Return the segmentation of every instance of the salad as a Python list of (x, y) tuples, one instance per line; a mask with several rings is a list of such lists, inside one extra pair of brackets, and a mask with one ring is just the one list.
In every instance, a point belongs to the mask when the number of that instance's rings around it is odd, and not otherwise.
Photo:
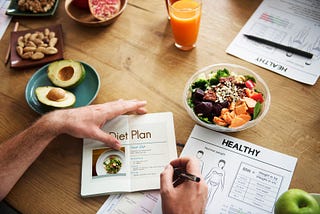
[(122, 164), (121, 160), (118, 156), (114, 155), (109, 156), (104, 162), (103, 161), (104, 167), (107, 173), (111, 174), (115, 174), (119, 172), (121, 168)]
[(231, 128), (235, 128), (243, 125), (249, 121), (257, 118), (261, 111), (262, 105), (264, 101), (264, 95), (256, 89), (256, 81), (254, 77), (250, 75), (238, 75), (225, 68), (216, 71), (212, 71), (208, 74), (199, 75), (197, 79), (190, 85), (191, 95), (188, 99), (188, 104), (192, 109), (199, 119), (207, 123)]

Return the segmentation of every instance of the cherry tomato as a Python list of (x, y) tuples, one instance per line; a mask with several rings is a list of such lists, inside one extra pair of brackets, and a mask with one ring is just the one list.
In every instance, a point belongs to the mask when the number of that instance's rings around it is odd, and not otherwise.
[(250, 89), (253, 89), (255, 87), (255, 83), (251, 80), (248, 80), (245, 82), (245, 86)]
[(258, 102), (263, 103), (264, 101), (264, 99), (262, 93), (258, 93), (256, 92), (252, 94), (250, 98), (251, 98), (257, 101)]

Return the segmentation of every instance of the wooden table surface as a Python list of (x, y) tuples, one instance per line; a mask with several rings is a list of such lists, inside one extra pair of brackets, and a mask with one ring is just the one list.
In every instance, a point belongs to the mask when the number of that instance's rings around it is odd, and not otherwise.
[[(118, 99), (131, 99), (135, 98), (148, 101), (147, 109), (151, 112), (172, 111), (174, 116), (176, 139), (178, 143), (185, 143), (195, 123), (183, 108), (182, 93), (187, 79), (197, 70), (207, 65), (224, 62), (238, 64), (252, 69), (266, 81), (271, 91), (271, 107), (266, 117), (257, 126), (241, 132), (228, 134), (264, 147), (297, 157), (298, 162), (289, 188), (300, 188), (310, 192), (320, 192), (320, 132), (319, 125), (320, 87), (319, 82), (313, 86), (302, 84), (229, 55), (224, 51), (259, 5), (262, 0), (203, 0), (203, 13), (197, 47), (189, 52), (182, 52), (175, 48), (170, 25), (168, 21), (164, 0), (130, 0), (125, 11), (115, 24), (108, 27), (90, 28), (80, 25), (69, 18), (64, 9), (64, 1), (60, 1), (58, 9), (54, 16), (41, 18), (14, 17), (0, 43), (0, 134), (0, 143), (27, 127), (40, 116), (27, 105), (24, 94), (27, 81), (39, 67), (24, 69), (12, 69), (4, 63), (5, 53), (15, 21), (20, 21), (20, 31), (61, 23), (63, 28), (64, 44), (64, 58), (84, 61), (93, 66), (98, 72), (101, 78), (101, 88), (94, 103), (101, 103)], [(82, 140), (63, 135), (54, 140), (28, 170), (11, 191), (5, 200), (22, 213), (95, 213), (101, 206), (107, 197), (80, 198), (80, 184), (82, 149)], [(179, 154), (182, 148), (178, 148)]]

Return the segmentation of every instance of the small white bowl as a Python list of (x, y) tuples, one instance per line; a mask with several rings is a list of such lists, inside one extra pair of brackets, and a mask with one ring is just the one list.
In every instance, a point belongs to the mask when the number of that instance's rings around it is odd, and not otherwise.
[[(264, 118), (268, 111), (270, 106), (271, 98), (269, 89), (267, 85), (263, 79), (259, 75), (247, 68), (238, 65), (225, 63), (216, 64), (205, 67), (193, 74), (186, 84), (183, 95), (183, 100), (185, 108), (194, 121), (195, 120), (198, 124), (215, 131), (224, 132), (234, 132), (241, 131), (254, 126)], [(188, 104), (188, 100), (191, 96), (191, 92), (190, 88), (193, 82), (197, 80), (199, 76), (204, 76), (202, 75), (208, 76), (210, 72), (214, 71), (218, 71), (220, 69), (224, 69), (224, 68), (238, 75), (249, 75), (254, 77), (256, 81), (256, 85), (255, 88), (259, 91), (263, 93), (264, 101), (262, 104), (262, 107), (258, 117), (246, 123), (241, 126), (234, 128), (225, 127), (214, 124), (207, 123), (199, 119), (197, 115), (195, 114), (193, 110)]]

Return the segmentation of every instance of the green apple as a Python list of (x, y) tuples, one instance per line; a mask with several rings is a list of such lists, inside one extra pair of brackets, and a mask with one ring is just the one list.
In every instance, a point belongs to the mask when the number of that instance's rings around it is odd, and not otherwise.
[(320, 209), (319, 205), (314, 197), (313, 197), (308, 193), (303, 190), (299, 189), (290, 189), (282, 194), (276, 202), (275, 205), (275, 214), (320, 214)]

